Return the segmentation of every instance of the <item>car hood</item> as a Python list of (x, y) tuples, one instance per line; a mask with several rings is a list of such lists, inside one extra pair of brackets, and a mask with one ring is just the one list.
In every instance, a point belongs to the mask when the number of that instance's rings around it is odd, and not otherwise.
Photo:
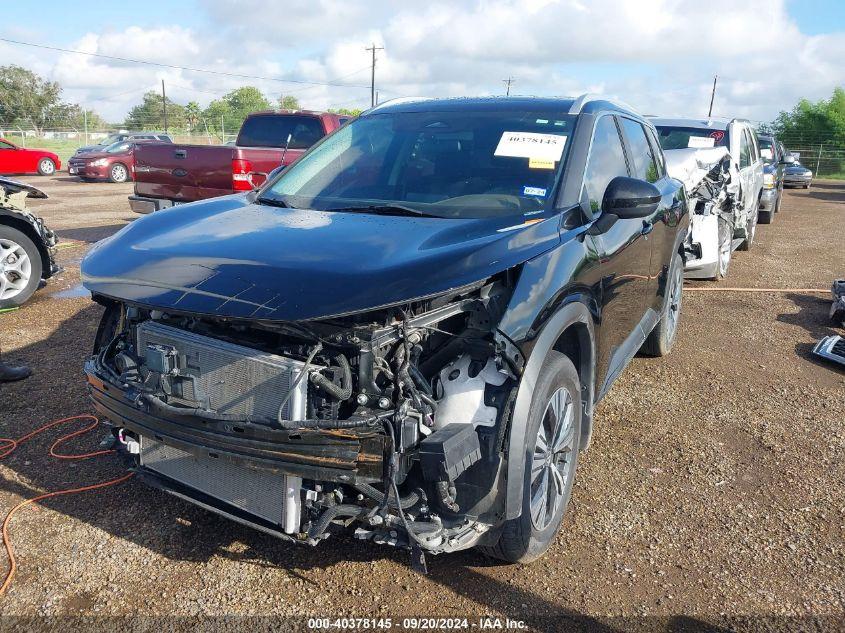
[(523, 224), (523, 218), (451, 219), (378, 215), (281, 208), (252, 203), (252, 192), (174, 207), (136, 220), (111, 237), (96, 244), (82, 263), (83, 284), (93, 293), (157, 308), (237, 318), (295, 321), (353, 313), (436, 295), (486, 278), (541, 254), (559, 242), (559, 216)]
[(785, 173), (794, 175), (798, 175), (806, 173), (812, 171), (806, 167), (800, 166), (792, 166), (785, 169)]
[(95, 152), (99, 151), (105, 146), (99, 145), (92, 145), (90, 146), (85, 146), (81, 147), (76, 150), (76, 154)]

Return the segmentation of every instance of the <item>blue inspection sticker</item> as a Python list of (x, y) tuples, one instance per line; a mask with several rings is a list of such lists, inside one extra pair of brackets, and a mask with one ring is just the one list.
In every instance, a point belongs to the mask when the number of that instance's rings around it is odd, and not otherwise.
[(534, 187), (528, 186), (523, 186), (523, 196), (545, 197), (547, 192), (545, 188)]

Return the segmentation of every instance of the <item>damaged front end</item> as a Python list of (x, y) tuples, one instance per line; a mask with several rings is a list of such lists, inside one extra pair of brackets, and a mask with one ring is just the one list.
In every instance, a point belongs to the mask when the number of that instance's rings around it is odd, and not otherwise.
[(690, 229), (684, 243), (685, 255), (685, 277), (691, 279), (711, 279), (725, 276), (731, 257), (733, 237), (739, 205), (738, 200), (738, 178), (726, 147), (707, 149), (692, 149), (666, 150), (667, 171), (670, 175), (683, 183), (686, 190), (690, 208)]
[(137, 458), (136, 471), (149, 483), (236, 520), (289, 540), (316, 545), (338, 526), (354, 526), (358, 538), (437, 553), (473, 547), (504, 518), (503, 449), (509, 417), (522, 365), (518, 349), (495, 328), (510, 298), (514, 272), (506, 271), (485, 280), (426, 299), (340, 317), (291, 322), (252, 320), (159, 310), (95, 295), (107, 308), (97, 339), (96, 354), (85, 364), (90, 393), (96, 408), (114, 425), (116, 435)]

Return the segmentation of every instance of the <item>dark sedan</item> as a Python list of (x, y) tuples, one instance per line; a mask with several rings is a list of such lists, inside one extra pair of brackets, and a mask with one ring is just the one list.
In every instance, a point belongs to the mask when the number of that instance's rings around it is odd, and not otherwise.
[(805, 189), (809, 188), (813, 177), (813, 172), (809, 169), (797, 162), (795, 162), (784, 170), (783, 182), (785, 187), (802, 187)]

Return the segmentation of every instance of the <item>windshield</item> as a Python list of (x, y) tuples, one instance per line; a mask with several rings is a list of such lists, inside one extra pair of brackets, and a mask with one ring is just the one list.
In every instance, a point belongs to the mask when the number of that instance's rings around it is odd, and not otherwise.
[(122, 153), (126, 151), (130, 148), (131, 144), (130, 142), (117, 142), (110, 145), (103, 150), (108, 153)]
[(363, 210), (367, 207), (401, 207), (427, 215), (455, 218), (473, 218), (518, 215), (535, 216), (551, 209), (551, 199), (557, 176), (564, 161), (575, 117), (547, 112), (516, 111), (494, 112), (462, 109), (457, 111), (409, 112), (373, 114), (356, 119), (329, 137), (284, 172), (262, 194), (261, 198), (295, 207), (325, 210)]
[(100, 141), (98, 145), (104, 146), (108, 146), (125, 139), (127, 135), (116, 134), (112, 134)]
[(679, 127), (675, 126), (657, 126), (659, 141), (663, 150), (669, 150), (691, 148), (729, 147), (729, 134), (723, 130), (715, 130), (707, 128)]

